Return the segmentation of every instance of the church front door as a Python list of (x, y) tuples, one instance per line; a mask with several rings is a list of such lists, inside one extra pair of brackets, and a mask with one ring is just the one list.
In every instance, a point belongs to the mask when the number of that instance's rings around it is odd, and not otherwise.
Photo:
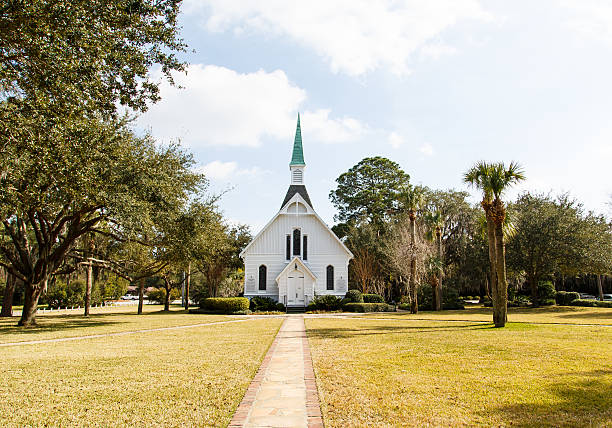
[(287, 297), (288, 305), (299, 306), (304, 305), (305, 301), (304, 296), (304, 275), (298, 272), (296, 272), (288, 276), (287, 291)]

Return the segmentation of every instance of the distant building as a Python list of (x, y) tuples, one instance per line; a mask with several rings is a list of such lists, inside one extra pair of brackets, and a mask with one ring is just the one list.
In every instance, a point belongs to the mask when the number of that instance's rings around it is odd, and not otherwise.
[(292, 157), (289, 167), (290, 171), (290, 185), (279, 211), (240, 254), (245, 263), (245, 273), (244, 296), (250, 298), (257, 296), (271, 297), (289, 307), (304, 307), (317, 295), (330, 294), (343, 297), (346, 292), (348, 284), (348, 264), (353, 255), (349, 250), (316, 213), (313, 207), (305, 185), (304, 176), (305, 168), (299, 114), (294, 142)]

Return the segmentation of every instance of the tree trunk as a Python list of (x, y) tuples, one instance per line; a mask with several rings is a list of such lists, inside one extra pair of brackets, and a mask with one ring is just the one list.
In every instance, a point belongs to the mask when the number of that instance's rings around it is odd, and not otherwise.
[(535, 308), (539, 306), (539, 300), (537, 282), (536, 276), (533, 272), (529, 272), (527, 276), (531, 291), (531, 296), (532, 304)]
[(84, 304), (84, 316), (89, 316), (90, 312), (91, 300), (91, 295), (93, 284), (93, 270), (92, 261), (88, 261), (86, 268), (86, 286)]
[(496, 253), (497, 261), (496, 265), (497, 279), (496, 283), (497, 289), (497, 295), (495, 301), (493, 302), (494, 308), (494, 321), (495, 327), (504, 327), (507, 321), (507, 284), (506, 277), (505, 254), (505, 248), (503, 234), (503, 221), (496, 221)]
[(9, 273), (7, 273), (6, 284), (3, 297), (2, 309), (0, 313), (0, 317), (12, 317), (13, 313), (12, 307), (13, 305), (13, 298), (15, 287), (16, 281), (16, 277)]
[(38, 301), (43, 289), (46, 288), (47, 279), (46, 279), (40, 284), (36, 285), (28, 283), (24, 284), (24, 304), (21, 317), (18, 326), (24, 326), (26, 327), (36, 325), (36, 314)]
[(602, 275), (597, 275), (597, 283), (599, 298), (600, 302), (604, 300), (603, 291), (602, 279)]
[(186, 272), (185, 287), (185, 310), (189, 310), (190, 287), (191, 267), (191, 262), (189, 262), (188, 267), (187, 274)]
[(141, 278), (139, 281), (139, 297), (138, 312), (137, 312), (139, 315), (143, 313), (144, 293), (145, 278)]
[(491, 298), (493, 306), (493, 318), (495, 324), (496, 322), (496, 313), (495, 309), (498, 298), (497, 277), (497, 271), (496, 267), (497, 263), (496, 232), (493, 217), (489, 212), (486, 213), (487, 221), (487, 234), (489, 250), (490, 280)]
[(435, 311), (442, 311), (442, 280), (443, 274), (442, 253), (443, 255), (442, 246), (442, 239), (440, 233), (438, 233), (438, 256), (440, 264), (440, 273), (439, 271), (438, 279), (435, 296)]
[(170, 309), (170, 294), (171, 286), (169, 281), (165, 278), (164, 279), (164, 283), (166, 294), (165, 292), (164, 305), (164, 311), (168, 312)]
[(416, 236), (415, 217), (413, 213), (410, 213), (410, 225), (411, 241), (412, 253), (411, 251), (410, 269), (409, 290), (411, 297), (410, 308), (410, 312), (414, 314), (418, 313), (418, 303), (416, 287), (416, 265), (415, 248)]

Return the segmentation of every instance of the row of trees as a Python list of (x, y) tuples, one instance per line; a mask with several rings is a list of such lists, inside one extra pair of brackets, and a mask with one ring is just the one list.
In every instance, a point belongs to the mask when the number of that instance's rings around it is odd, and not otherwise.
[(241, 228), (231, 229), (224, 222), (216, 206), (217, 197), (207, 195), (205, 177), (193, 171), (193, 157), (176, 145), (160, 146), (149, 135), (136, 135), (130, 127), (130, 119), (121, 111), (142, 112), (159, 99), (159, 82), (150, 77), (149, 70), (156, 66), (172, 84), (172, 72), (183, 71), (186, 65), (176, 58), (186, 47), (179, 37), (177, 22), (180, 0), (109, 0), (65, 1), (38, 0), (29, 2), (9, 1), (0, 5), (0, 36), (0, 219), (3, 231), (0, 240), (0, 264), (9, 274), (5, 296), (9, 301), (16, 282), (24, 285), (24, 306), (19, 325), (34, 325), (38, 301), (52, 280), (82, 268), (86, 275), (85, 314), (89, 313), (94, 269), (105, 269), (140, 286), (140, 313), (145, 279), (154, 275), (161, 277), (167, 291), (185, 281), (189, 284), (191, 269), (204, 272), (213, 296), (224, 273), (235, 265), (236, 242), (247, 239), (248, 230)]
[(595, 274), (601, 279), (612, 271), (612, 240), (611, 227), (604, 217), (585, 211), (579, 203), (567, 195), (556, 196), (526, 193), (514, 201), (503, 201), (504, 190), (524, 177), (518, 165), (478, 163), (466, 173), (464, 180), (482, 191), (483, 198), (478, 207), (469, 203), (469, 193), (455, 190), (441, 191), (410, 184), (410, 178), (396, 163), (381, 157), (365, 158), (337, 179), (338, 186), (329, 196), (338, 209), (334, 231), (345, 240), (356, 258), (350, 264), (352, 286), (366, 292), (376, 292), (394, 300), (407, 299), (413, 312), (418, 310), (418, 287), (431, 286), (433, 308), (438, 310), (451, 303), (452, 290), (489, 297), (493, 302), (495, 324), (505, 325), (508, 290), (530, 293), (532, 304), (539, 305), (538, 285), (542, 280), (563, 279), (557, 282), (559, 287), (580, 275)]

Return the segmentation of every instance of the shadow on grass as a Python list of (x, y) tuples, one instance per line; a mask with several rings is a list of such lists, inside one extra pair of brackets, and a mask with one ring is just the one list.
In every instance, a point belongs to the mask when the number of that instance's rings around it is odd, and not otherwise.
[(472, 330), (483, 330), (494, 329), (493, 325), (478, 323), (468, 323), (464, 325), (442, 326), (374, 326), (368, 325), (367, 327), (363, 326), (352, 328), (323, 328), (307, 329), (307, 335), (311, 338), (348, 338), (356, 336), (365, 336), (404, 333), (416, 334), (429, 333), (433, 331), (446, 332)]
[(609, 426), (612, 421), (612, 370), (596, 370), (591, 372), (581, 373), (568, 373), (567, 376), (582, 376), (581, 380), (574, 380), (565, 376), (550, 385), (549, 391), (559, 398), (555, 403), (525, 403), (508, 405), (488, 409), (482, 413), (495, 414), (508, 425), (517, 426), (565, 426), (569, 427), (580, 426)]
[(17, 327), (19, 317), (4, 318), (0, 318), (0, 335), (8, 336), (13, 335), (19, 335), (38, 334), (44, 332), (64, 331), (73, 329), (95, 327), (116, 325), (125, 323), (127, 317), (146, 317), (152, 315), (165, 315), (187, 313), (183, 310), (166, 312), (162, 310), (160, 311), (146, 312), (139, 316), (136, 312), (121, 312), (102, 314), (92, 314), (88, 317), (83, 316), (82, 314), (46, 315), (37, 314), (37, 325), (29, 327)]

